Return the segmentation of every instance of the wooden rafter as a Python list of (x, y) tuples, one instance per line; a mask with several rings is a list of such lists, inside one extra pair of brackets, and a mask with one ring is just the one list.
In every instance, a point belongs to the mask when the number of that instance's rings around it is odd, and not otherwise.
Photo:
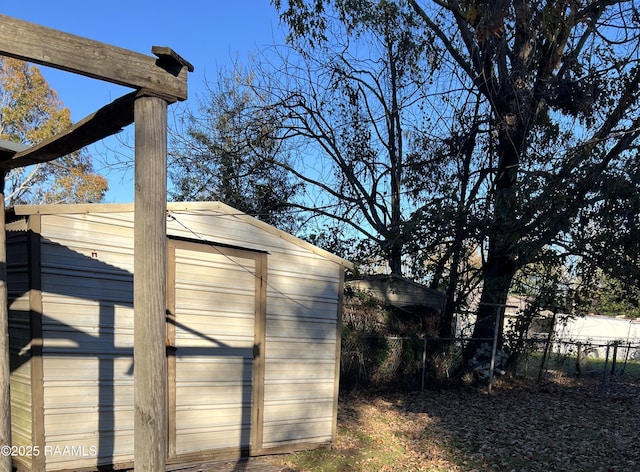
[(115, 134), (134, 121), (133, 104), (139, 92), (132, 92), (116, 100), (88, 116), (65, 131), (51, 138), (21, 151), (0, 150), (0, 170), (7, 170), (50, 161), (71, 153), (108, 136)]
[(159, 53), (157, 58), (52, 29), (6, 16), (0, 14), (0, 54), (38, 64), (48, 66), (132, 88), (148, 90), (170, 102), (187, 99), (187, 88), (186, 77), (188, 72), (193, 71), (193, 66), (168, 48), (153, 48)]

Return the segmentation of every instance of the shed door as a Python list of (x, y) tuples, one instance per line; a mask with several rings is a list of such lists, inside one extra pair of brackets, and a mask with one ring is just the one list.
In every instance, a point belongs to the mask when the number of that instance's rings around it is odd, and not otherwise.
[(168, 358), (170, 416), (169, 433), (169, 452), (171, 456), (215, 450), (244, 451), (260, 447), (260, 408), (255, 408), (262, 400), (257, 394), (257, 386), (263, 382), (261, 351), (264, 335), (263, 271), (266, 267), (264, 254), (180, 241), (170, 241), (168, 255), (170, 268), (168, 280), (173, 279), (173, 290), (169, 290), (168, 340), (171, 345)]

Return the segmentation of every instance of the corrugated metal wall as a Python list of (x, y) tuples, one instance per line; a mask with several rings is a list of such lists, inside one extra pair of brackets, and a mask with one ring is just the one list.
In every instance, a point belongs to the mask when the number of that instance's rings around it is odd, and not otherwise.
[[(23, 231), (19, 232), (11, 232), (11, 225), (7, 227), (7, 259), (8, 293), (10, 344), (10, 362), (11, 374), (10, 387), (13, 400), (11, 406), (12, 432), (12, 445), (17, 446), (24, 446), (29, 447), (33, 445), (32, 432), (31, 360), (30, 349), (31, 345), (28, 270), (28, 260), (27, 233)], [(29, 461), (28, 457), (22, 460)]]
[(46, 215), (42, 217), (42, 241), (41, 246), (44, 414), (45, 445), (52, 448), (76, 447), (76, 454), (48, 454), (46, 458), (47, 468), (86, 467), (133, 460), (133, 278), (132, 274), (133, 246), (132, 217), (122, 218), (106, 214), (86, 214), (82, 215)]
[(176, 372), (175, 387), (176, 409), (175, 413), (176, 451), (177, 455), (212, 449), (249, 447), (252, 423), (252, 373), (255, 313), (255, 262), (212, 252), (175, 248), (175, 342)]

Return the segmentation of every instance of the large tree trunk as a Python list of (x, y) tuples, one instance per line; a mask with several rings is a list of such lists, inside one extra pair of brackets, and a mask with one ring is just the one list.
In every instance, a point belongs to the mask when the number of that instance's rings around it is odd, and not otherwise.
[[(464, 365), (467, 370), (473, 371), (479, 381), (489, 379), (493, 343), (496, 342), (496, 348), (501, 350), (503, 342), (504, 314), (510, 286), (516, 271), (516, 266), (511, 257), (503, 254), (491, 254), (485, 264), (483, 270), (483, 286), (480, 300), (476, 313), (476, 320), (471, 340), (466, 345), (463, 353)], [(505, 365), (494, 364), (494, 368), (503, 368)]]
[[(465, 360), (469, 361), (475, 355), (481, 363), (486, 360), (483, 355), (478, 355), (478, 350), (484, 343), (492, 343), (497, 327), (498, 349), (502, 346), (503, 316), (512, 280), (518, 268), (517, 258), (522, 229), (517, 212), (518, 204), (518, 169), (524, 145), (524, 124), (520, 116), (516, 113), (518, 104), (515, 100), (498, 101), (496, 96), (496, 107), (498, 139), (496, 150), (498, 158), (498, 164), (493, 193), (493, 217), (488, 232), (488, 253), (482, 269), (483, 277), (483, 286), (473, 333), (473, 339), (465, 351)], [(517, 96), (514, 90), (509, 90), (508, 98)]]
[(388, 259), (391, 274), (401, 277), (402, 275), (402, 264), (403, 244), (400, 242), (394, 241), (390, 249)]
[(486, 261), (484, 271), (483, 286), (479, 305), (476, 312), (477, 318), (472, 336), (474, 340), (478, 340), (478, 345), (487, 342), (491, 343), (495, 333), (496, 323), (498, 324), (498, 347), (501, 347), (502, 341), (503, 316), (508, 297), (509, 289), (515, 273), (515, 264), (506, 257), (497, 255)]

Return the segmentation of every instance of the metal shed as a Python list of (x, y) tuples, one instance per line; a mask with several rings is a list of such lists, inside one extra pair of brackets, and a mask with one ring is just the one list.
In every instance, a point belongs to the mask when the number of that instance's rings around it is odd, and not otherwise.
[[(283, 452), (317, 446), (335, 438), (340, 350), (340, 317), (345, 270), (351, 263), (220, 203), (168, 203), (167, 208), (167, 286), (166, 347), (168, 403), (168, 463), (186, 463), (205, 459)], [(94, 470), (100, 467), (131, 468), (134, 456), (133, 317), (134, 205), (116, 204), (17, 206), (7, 215), (7, 228), (12, 431), (14, 448), (24, 447), (26, 453), (14, 458), (19, 470)]]

